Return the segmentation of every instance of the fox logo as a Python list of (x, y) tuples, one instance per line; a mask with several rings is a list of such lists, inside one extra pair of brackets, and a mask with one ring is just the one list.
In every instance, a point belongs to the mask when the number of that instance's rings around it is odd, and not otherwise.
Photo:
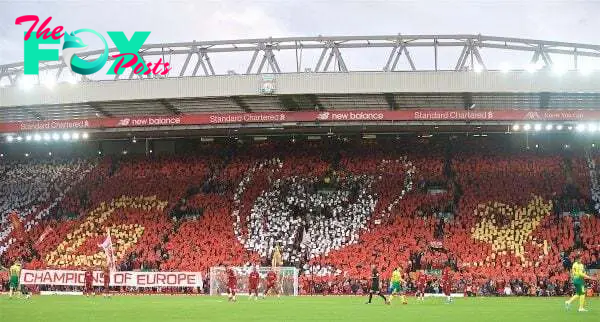
[(330, 113), (328, 112), (322, 112), (317, 115), (317, 120), (328, 120), (329, 118)]
[[(103, 36), (94, 30), (88, 29), (79, 29), (70, 34), (66, 32), (64, 34), (65, 41), (63, 47), (63, 61), (66, 66), (74, 72), (83, 75), (90, 75), (102, 69), (107, 61), (109, 52), (108, 51), (108, 46)], [(87, 61), (76, 56), (76, 54), (85, 50), (89, 47), (76, 35), (84, 32), (93, 34), (100, 38), (100, 39), (104, 44), (104, 51), (95, 61)]]
[(117, 126), (128, 126), (130, 123), (131, 119), (129, 118), (125, 118), (118, 121)]
[(65, 41), (63, 47), (63, 60), (66, 66), (73, 70), (72, 65), (72, 60), (74, 55), (87, 49), (88, 47), (80, 38), (74, 35), (74, 33), (68, 34), (70, 33), (65, 33), (64, 38), (65, 36)]

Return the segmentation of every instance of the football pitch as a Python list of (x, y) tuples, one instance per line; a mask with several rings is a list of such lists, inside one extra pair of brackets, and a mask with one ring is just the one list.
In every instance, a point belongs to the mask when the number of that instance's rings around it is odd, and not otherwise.
[(394, 321), (398, 320), (411, 321), (442, 321), (447, 322), (482, 321), (486, 322), (499, 321), (596, 321), (600, 321), (600, 298), (587, 299), (588, 312), (578, 313), (575, 307), (567, 312), (564, 307), (564, 298), (475, 298), (457, 299), (451, 304), (445, 304), (442, 298), (429, 298), (424, 302), (419, 302), (411, 298), (408, 305), (402, 305), (398, 299), (390, 306), (385, 306), (380, 298), (374, 298), (371, 305), (364, 304), (367, 297), (301, 297), (269, 298), (265, 300), (251, 301), (246, 297), (240, 297), (236, 303), (229, 303), (225, 297), (177, 296), (117, 296), (107, 299), (102, 297), (60, 296), (36, 296), (28, 300), (10, 299), (4, 295), (0, 299), (0, 321), (7, 322), (32, 321), (57, 322), (72, 321), (143, 322), (182, 321)]

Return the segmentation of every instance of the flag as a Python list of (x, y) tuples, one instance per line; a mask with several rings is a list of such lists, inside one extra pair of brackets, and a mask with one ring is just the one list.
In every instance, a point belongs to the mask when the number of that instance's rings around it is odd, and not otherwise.
[(114, 256), (114, 252), (111, 238), (110, 233), (110, 231), (107, 231), (107, 236), (105, 240), (98, 246), (100, 247), (104, 250), (107, 260), (107, 265), (110, 271), (116, 271), (116, 265)]
[(13, 230), (18, 238), (22, 237), (24, 231), (23, 226), (23, 224), (20, 218), (18, 213), (14, 210), (9, 216), (11, 223), (13, 227)]
[(305, 228), (303, 231), (303, 235), (301, 243), (302, 245), (309, 246), (311, 242), (311, 237), (309, 233)]
[(52, 227), (51, 226), (47, 226), (43, 232), (40, 236), (35, 244), (36, 245), (37, 245), (43, 241), (48, 235), (54, 231)]

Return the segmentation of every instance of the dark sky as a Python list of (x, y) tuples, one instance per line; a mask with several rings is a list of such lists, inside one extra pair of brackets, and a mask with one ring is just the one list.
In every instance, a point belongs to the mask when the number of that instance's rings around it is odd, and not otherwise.
[(54, 1), (0, 0), (0, 64), (23, 61), (23, 33), (28, 27), (15, 25), (14, 20), (19, 16), (27, 14), (38, 14), (42, 20), (49, 16), (54, 17), (50, 26), (63, 25), (68, 30), (89, 28), (102, 32), (117, 30), (125, 31), (128, 36), (135, 31), (152, 31), (147, 43), (159, 43), (198, 40), (233, 39), (257, 37), (337, 35), (414, 34), (450, 34), (455, 33), (478, 34), (600, 44), (600, 1), (372, 1), (314, 1), (310, 0), (246, 1), (223, 0), (219, 1), (153, 1), (113, 0), (97, 1), (86, 0), (70, 1)]

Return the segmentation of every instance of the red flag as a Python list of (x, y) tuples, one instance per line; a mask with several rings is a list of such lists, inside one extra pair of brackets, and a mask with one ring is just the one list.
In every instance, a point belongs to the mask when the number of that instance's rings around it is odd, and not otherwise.
[(24, 231), (22, 222), (17, 212), (15, 211), (9, 215), (13, 228), (13, 230), (18, 237), (22, 236)]

